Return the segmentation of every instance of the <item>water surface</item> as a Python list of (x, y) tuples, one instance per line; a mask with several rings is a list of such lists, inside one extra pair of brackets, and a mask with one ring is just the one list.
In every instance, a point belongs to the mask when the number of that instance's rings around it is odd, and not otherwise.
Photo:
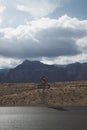
[(40, 107), (34, 106), (32, 107), (0, 107), (0, 130), (87, 130), (87, 107), (66, 107), (62, 109), (61, 107), (54, 109), (50, 107), (51, 108), (45, 107)]

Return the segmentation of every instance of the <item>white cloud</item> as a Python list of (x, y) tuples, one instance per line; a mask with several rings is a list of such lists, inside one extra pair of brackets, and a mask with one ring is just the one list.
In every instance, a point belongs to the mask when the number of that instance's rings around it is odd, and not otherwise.
[(77, 40), (77, 42), (76, 42), (79, 47), (80, 50), (85, 52), (87, 55), (87, 35), (82, 38)]
[(0, 28), (0, 54), (1, 56), (10, 58), (19, 59), (31, 58), (35, 59), (42, 59), (43, 62), (46, 62), (51, 63), (51, 59), (53, 64), (54, 63), (68, 63), (76, 61), (87, 61), (87, 42), (86, 44), (87, 38), (87, 20), (82, 20), (82, 21), (75, 18), (72, 18), (66, 15), (65, 15), (57, 19), (43, 18), (33, 21), (29, 22), (25, 25), (21, 25), (15, 28)]
[(4, 12), (6, 10), (6, 6), (2, 5), (0, 5), (0, 14)]
[(21, 63), (21, 60), (19, 59), (5, 58), (7, 57), (0, 56), (0, 69), (7, 68), (12, 68), (16, 66)]
[(2, 5), (0, 5), (0, 26), (3, 20), (3, 16), (2, 18), (3, 15), (3, 13), (6, 9), (6, 6)]
[(45, 64), (49, 64), (49, 65), (53, 64), (64, 65), (73, 63), (77, 62), (84, 63), (82, 62), (87, 62), (87, 54), (83, 53), (78, 55), (72, 56), (61, 56), (53, 58), (42, 57), (41, 62), (43, 62)]
[(0, 26), (2, 22), (2, 17), (0, 15)]
[(77, 18), (73, 18), (66, 15), (62, 16), (57, 19), (53, 19), (49, 17), (51, 17), (51, 13), (54, 14), (57, 8), (57, 14), (58, 12), (58, 8), (61, 8), (65, 3), (71, 1), (69, 0), (18, 0), (14, 0), (16, 1), (8, 0), (0, 0), (0, 57), (0, 66), (3, 67), (9, 66), (11, 67), (17, 64), (21, 60), (26, 58), (33, 59), (38, 59), (48, 63), (58, 63), (60, 64), (73, 62), (78, 61), (82, 62), (87, 60), (87, 20), (80, 20)]
[(0, 0), (1, 7), (0, 10), (1, 8), (0, 12), (4, 12), (3, 16), (1, 17), (3, 18), (2, 27), (16, 27), (20, 25), (20, 24), (24, 24), (27, 22), (25, 21), (30, 21), (40, 18), (47, 16), (54, 12), (57, 9), (55, 8), (60, 8), (64, 3), (68, 1), (69, 0), (24, 0), (26, 1), (22, 0), (13, 0), (15, 1), (9, 0)]
[(28, 0), (30, 1), (27, 0), (26, 2), (22, 0), (20, 3), (20, 0), (18, 6), (17, 4), (17, 9), (20, 11), (22, 11), (30, 13), (34, 18), (38, 18), (41, 17), (46, 16), (51, 13), (58, 7), (60, 7), (60, 0), (53, 0), (55, 1), (47, 0), (35, 0), (37, 1), (33, 0)]

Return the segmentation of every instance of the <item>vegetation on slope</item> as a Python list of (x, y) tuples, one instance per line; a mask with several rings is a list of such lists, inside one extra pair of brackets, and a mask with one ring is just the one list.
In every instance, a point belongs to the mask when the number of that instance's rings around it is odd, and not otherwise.
[(51, 86), (50, 89), (44, 89), (46, 90), (40, 89), (35, 89), (37, 88), (37, 84), (35, 83), (16, 83), (0, 84), (0, 105), (3, 106), (9, 106), (13, 105), (18, 106), (25, 105), (38, 105), (42, 104), (51, 105), (87, 105), (87, 81), (80, 81), (78, 82), (58, 82), (50, 83)]

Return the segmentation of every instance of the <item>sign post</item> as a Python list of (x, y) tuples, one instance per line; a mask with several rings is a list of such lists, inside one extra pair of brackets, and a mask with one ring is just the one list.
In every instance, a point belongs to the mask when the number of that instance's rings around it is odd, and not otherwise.
[(38, 85), (38, 89), (42, 89), (42, 100), (43, 104), (46, 104), (46, 99), (45, 101), (46, 98), (45, 89), (49, 89), (50, 88), (50, 84), (48, 84), (48, 78), (46, 76), (42, 76), (41, 78), (40, 76), (40, 81)]

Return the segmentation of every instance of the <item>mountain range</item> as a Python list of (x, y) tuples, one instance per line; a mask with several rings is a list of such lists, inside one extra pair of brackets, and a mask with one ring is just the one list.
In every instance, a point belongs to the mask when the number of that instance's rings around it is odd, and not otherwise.
[(21, 64), (20, 64), (16, 67), (12, 69), (6, 69), (0, 70), (0, 82), (2, 83), (6, 83), (6, 82), (10, 83), (27, 82), (38, 82), (41, 76), (45, 75), (47, 76), (49, 81), (51, 82), (66, 81), (74, 81), (83, 80), (87, 80), (87, 63), (77, 63), (79, 62), (75, 63), (66, 65), (50, 65), (44, 64), (38, 61), (32, 61), (26, 60)]

